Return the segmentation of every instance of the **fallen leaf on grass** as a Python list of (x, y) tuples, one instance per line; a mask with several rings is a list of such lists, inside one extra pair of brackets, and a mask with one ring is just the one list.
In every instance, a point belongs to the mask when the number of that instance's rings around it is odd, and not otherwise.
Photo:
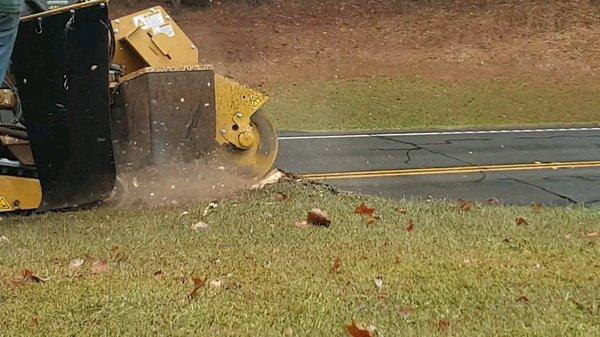
[(527, 296), (523, 295), (522, 295), (517, 298), (517, 301), (522, 303), (527, 304), (529, 303), (529, 300)]
[(404, 307), (399, 310), (400, 317), (407, 318), (412, 315), (413, 311), (410, 307)]
[(214, 209), (218, 207), (218, 202), (216, 201), (212, 201), (214, 202), (210, 202), (206, 208), (204, 209), (202, 217), (203, 216), (207, 216), (209, 212), (213, 209)]
[(205, 229), (209, 228), (209, 224), (208, 224), (204, 222), (200, 221), (200, 222), (195, 223), (191, 225), (191, 228), (195, 230), (201, 229)]
[(355, 214), (362, 215), (366, 215), (372, 217), (374, 213), (375, 209), (373, 208), (368, 207), (365, 203), (361, 203), (355, 210)]
[(216, 288), (222, 287), (221, 286), (223, 281), (220, 279), (215, 279), (210, 282), (210, 286)]
[(79, 258), (72, 260), (69, 264), (69, 268), (74, 269), (78, 269), (82, 267), (84, 263), (84, 260), (80, 258)]
[(377, 218), (375, 217), (369, 216), (366, 221), (367, 225), (374, 225), (376, 222)]
[(414, 224), (412, 220), (413, 219), (409, 219), (406, 224), (405, 228), (407, 232), (412, 232), (414, 229)]
[(48, 278), (43, 278), (38, 276), (32, 271), (28, 269), (26, 269), (22, 271), (23, 282), (24, 281), (32, 281), (37, 283), (41, 283), (45, 282), (50, 279)]
[(380, 293), (379, 291), (378, 297), (381, 301), (385, 301), (389, 298), (390, 294), (389, 293), (385, 291), (381, 291)]
[(342, 261), (340, 257), (338, 256), (337, 256), (334, 261), (334, 263), (330, 271), (332, 273), (338, 273), (342, 266)]
[(519, 218), (516, 218), (515, 222), (517, 226), (524, 226), (528, 225), (528, 224), (527, 220), (521, 217), (517, 217)]
[(499, 203), (498, 199), (494, 198), (492, 198), (488, 199), (485, 203), (486, 205), (491, 206), (498, 206), (499, 204)]
[(395, 211), (401, 214), (407, 214), (407, 210), (403, 208), (398, 207), (394, 209), (396, 210)]
[(10, 240), (5, 236), (0, 236), (0, 245), (9, 244), (10, 242)]
[(438, 321), (438, 330), (443, 331), (445, 331), (449, 329), (450, 325), (450, 321), (446, 319), (445, 319)]
[(283, 193), (277, 193), (275, 196), (275, 200), (281, 202), (290, 201), (291, 198), (287, 195)]
[(377, 288), (380, 289), (382, 288), (383, 284), (383, 279), (380, 277), (378, 277), (374, 279), (374, 282)]
[(471, 211), (473, 206), (473, 203), (469, 201), (466, 201), (462, 199), (458, 199), (457, 203), (457, 207), (460, 211), (467, 212)]
[(587, 234), (587, 237), (591, 238), (595, 238), (600, 237), (600, 232), (591, 232)]
[(532, 204), (532, 208), (534, 213), (540, 213), (543, 209), (543, 205), (541, 203), (537, 202), (536, 202)]
[(317, 208), (314, 208), (308, 213), (307, 218), (307, 222), (312, 225), (325, 227), (329, 227), (331, 223), (331, 221), (328, 214), (325, 212)]
[(98, 260), (93, 263), (91, 267), (91, 273), (96, 274), (106, 273), (110, 271), (110, 267), (107, 262), (106, 260)]
[(165, 275), (163, 271), (162, 270), (158, 270), (153, 273), (153, 275), (157, 278), (159, 278)]
[(205, 277), (204, 279), (197, 277), (192, 277), (192, 279), (194, 283), (194, 287), (193, 289), (187, 297), (189, 300), (194, 299), (196, 295), (198, 290), (204, 287), (206, 279)]
[(308, 222), (305, 220), (301, 220), (303, 221), (298, 221), (295, 223), (295, 227), (302, 229), (305, 229), (309, 227)]
[(363, 327), (359, 325), (357, 325), (355, 319), (353, 319), (351, 324), (346, 326), (346, 330), (348, 334), (354, 337), (373, 337), (375, 331), (374, 327), (370, 326), (366, 328)]

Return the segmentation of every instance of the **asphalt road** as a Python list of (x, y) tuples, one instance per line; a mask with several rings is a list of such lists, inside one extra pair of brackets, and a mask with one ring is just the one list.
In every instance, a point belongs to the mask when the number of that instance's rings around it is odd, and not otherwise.
[(539, 202), (548, 205), (600, 205), (600, 128), (566, 128), (557, 129), (426, 132), (405, 133), (395, 132), (342, 134), (306, 133), (285, 133), (280, 136), (280, 152), (277, 167), (305, 178), (319, 180), (346, 190), (397, 198), (440, 198), (484, 201), (494, 197), (503, 204), (529, 204)]

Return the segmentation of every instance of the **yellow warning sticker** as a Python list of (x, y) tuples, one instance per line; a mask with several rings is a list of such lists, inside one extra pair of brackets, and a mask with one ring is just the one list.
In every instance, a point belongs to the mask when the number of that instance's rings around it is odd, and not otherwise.
[(260, 97), (255, 96), (251, 96), (251, 102), (253, 107), (256, 108), (261, 104), (262, 100)]
[(0, 210), (9, 210), (11, 209), (10, 205), (5, 198), (5, 197), (0, 196)]

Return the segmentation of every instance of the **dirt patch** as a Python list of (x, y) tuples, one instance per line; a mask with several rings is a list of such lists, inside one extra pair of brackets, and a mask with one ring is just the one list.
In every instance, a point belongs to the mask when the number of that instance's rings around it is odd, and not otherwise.
[[(220, 6), (186, 9), (176, 19), (199, 48), (203, 62), (214, 64), (217, 70), (251, 85), (381, 76), (417, 76), (429, 79), (456, 81), (484, 80), (538, 83), (568, 83), (595, 80), (600, 68), (600, 3), (591, 1), (371, 1), (323, 1), (295, 2), (273, 1), (272, 5), (254, 6)], [(113, 5), (113, 17), (145, 6), (129, 8), (121, 3)]]

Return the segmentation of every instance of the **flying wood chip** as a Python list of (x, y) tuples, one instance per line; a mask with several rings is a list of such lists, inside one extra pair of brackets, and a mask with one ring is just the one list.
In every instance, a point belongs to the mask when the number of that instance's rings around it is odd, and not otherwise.
[(528, 225), (528, 224), (527, 220), (521, 217), (517, 217), (515, 221), (517, 226), (524, 226)]
[(365, 203), (361, 203), (355, 210), (355, 214), (371, 216), (372, 217), (376, 209), (368, 207)]
[(325, 212), (317, 208), (314, 208), (308, 213), (307, 218), (307, 222), (312, 225), (317, 226), (325, 227), (329, 227), (331, 223), (331, 221), (328, 214)]
[(353, 319), (351, 324), (346, 326), (346, 330), (348, 334), (354, 337), (373, 337), (374, 335), (374, 331), (373, 329), (365, 328), (359, 325), (357, 325), (355, 319)]

